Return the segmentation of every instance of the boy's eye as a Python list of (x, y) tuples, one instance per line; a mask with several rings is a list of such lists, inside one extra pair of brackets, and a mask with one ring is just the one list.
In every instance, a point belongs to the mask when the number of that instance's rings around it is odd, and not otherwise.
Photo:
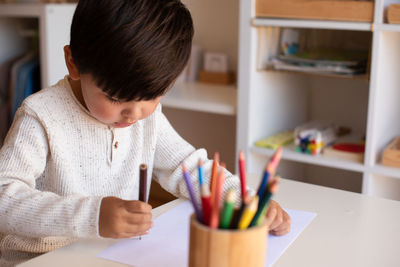
[(121, 101), (112, 97), (108, 96), (107, 95), (108, 100), (112, 103), (116, 104), (121, 103)]

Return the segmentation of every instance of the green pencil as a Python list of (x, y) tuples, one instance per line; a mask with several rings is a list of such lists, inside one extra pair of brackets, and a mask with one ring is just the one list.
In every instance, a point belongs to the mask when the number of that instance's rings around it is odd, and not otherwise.
[(274, 192), (275, 194), (278, 188), (278, 184), (279, 176), (276, 176), (270, 183), (261, 201), (258, 209), (251, 222), (249, 227), (260, 225), (263, 221), (265, 217), (268, 210), (269, 202)]
[(236, 198), (236, 191), (233, 189), (229, 189), (228, 193), (227, 193), (223, 208), (220, 217), (220, 223), (219, 227), (223, 229), (225, 229), (229, 228), (232, 219), (234, 208), (234, 202)]

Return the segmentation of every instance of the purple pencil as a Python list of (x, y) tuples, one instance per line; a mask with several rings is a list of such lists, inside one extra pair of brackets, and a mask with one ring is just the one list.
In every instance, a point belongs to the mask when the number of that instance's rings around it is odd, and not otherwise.
[(186, 168), (184, 164), (182, 164), (182, 167), (184, 179), (186, 183), (190, 197), (191, 201), (195, 211), (197, 219), (199, 222), (203, 222), (200, 210), (196, 200), (192, 183), (190, 177), (190, 175)]

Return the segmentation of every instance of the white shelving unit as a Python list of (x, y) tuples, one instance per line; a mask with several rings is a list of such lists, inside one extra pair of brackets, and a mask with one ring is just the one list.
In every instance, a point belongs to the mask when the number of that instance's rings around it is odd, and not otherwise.
[[(291, 129), (307, 121), (323, 119), (332, 121), (339, 125), (348, 126), (361, 136), (365, 134), (366, 142), (365, 158), (363, 163), (327, 157), (323, 155), (314, 156), (297, 153), (292, 145), (284, 148), (282, 165), (279, 170), (284, 177), (322, 184), (326, 183), (341, 188), (346, 188), (348, 183), (354, 183), (352, 190), (371, 195), (400, 200), (400, 169), (387, 167), (381, 164), (381, 155), (385, 147), (395, 136), (400, 135), (400, 126), (398, 119), (400, 112), (400, 76), (398, 72), (400, 68), (400, 25), (388, 25), (384, 19), (385, 10), (389, 4), (400, 1), (376, 0), (373, 23), (364, 23), (306, 20), (261, 18), (255, 17), (255, 1), (240, 0), (238, 102), (237, 148), (246, 151), (249, 172), (261, 173), (267, 158), (273, 154), (273, 150), (256, 147), (254, 143), (259, 139), (284, 130)], [(370, 48), (371, 56), (369, 79), (365, 80), (350, 79), (265, 70), (259, 68), (259, 46), (265, 44), (262, 30), (269, 27), (311, 29), (360, 32), (370, 36), (371, 42)], [(345, 184), (335, 184), (336, 179)]]
[(36, 26), (39, 30), (39, 46), (41, 69), (41, 81), (42, 87), (46, 87), (55, 83), (67, 73), (64, 60), (63, 46), (69, 43), (70, 24), (76, 5), (74, 4), (0, 4), (0, 20), (5, 21), (11, 19), (18, 19), (22, 21), (30, 19), (36, 20)]

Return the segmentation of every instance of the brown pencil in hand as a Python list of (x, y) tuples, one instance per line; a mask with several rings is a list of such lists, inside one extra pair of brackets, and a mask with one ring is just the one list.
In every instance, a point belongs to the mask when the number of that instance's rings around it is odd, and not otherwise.
[(140, 167), (140, 175), (139, 194), (139, 200), (147, 203), (147, 165), (145, 164), (141, 164)]

